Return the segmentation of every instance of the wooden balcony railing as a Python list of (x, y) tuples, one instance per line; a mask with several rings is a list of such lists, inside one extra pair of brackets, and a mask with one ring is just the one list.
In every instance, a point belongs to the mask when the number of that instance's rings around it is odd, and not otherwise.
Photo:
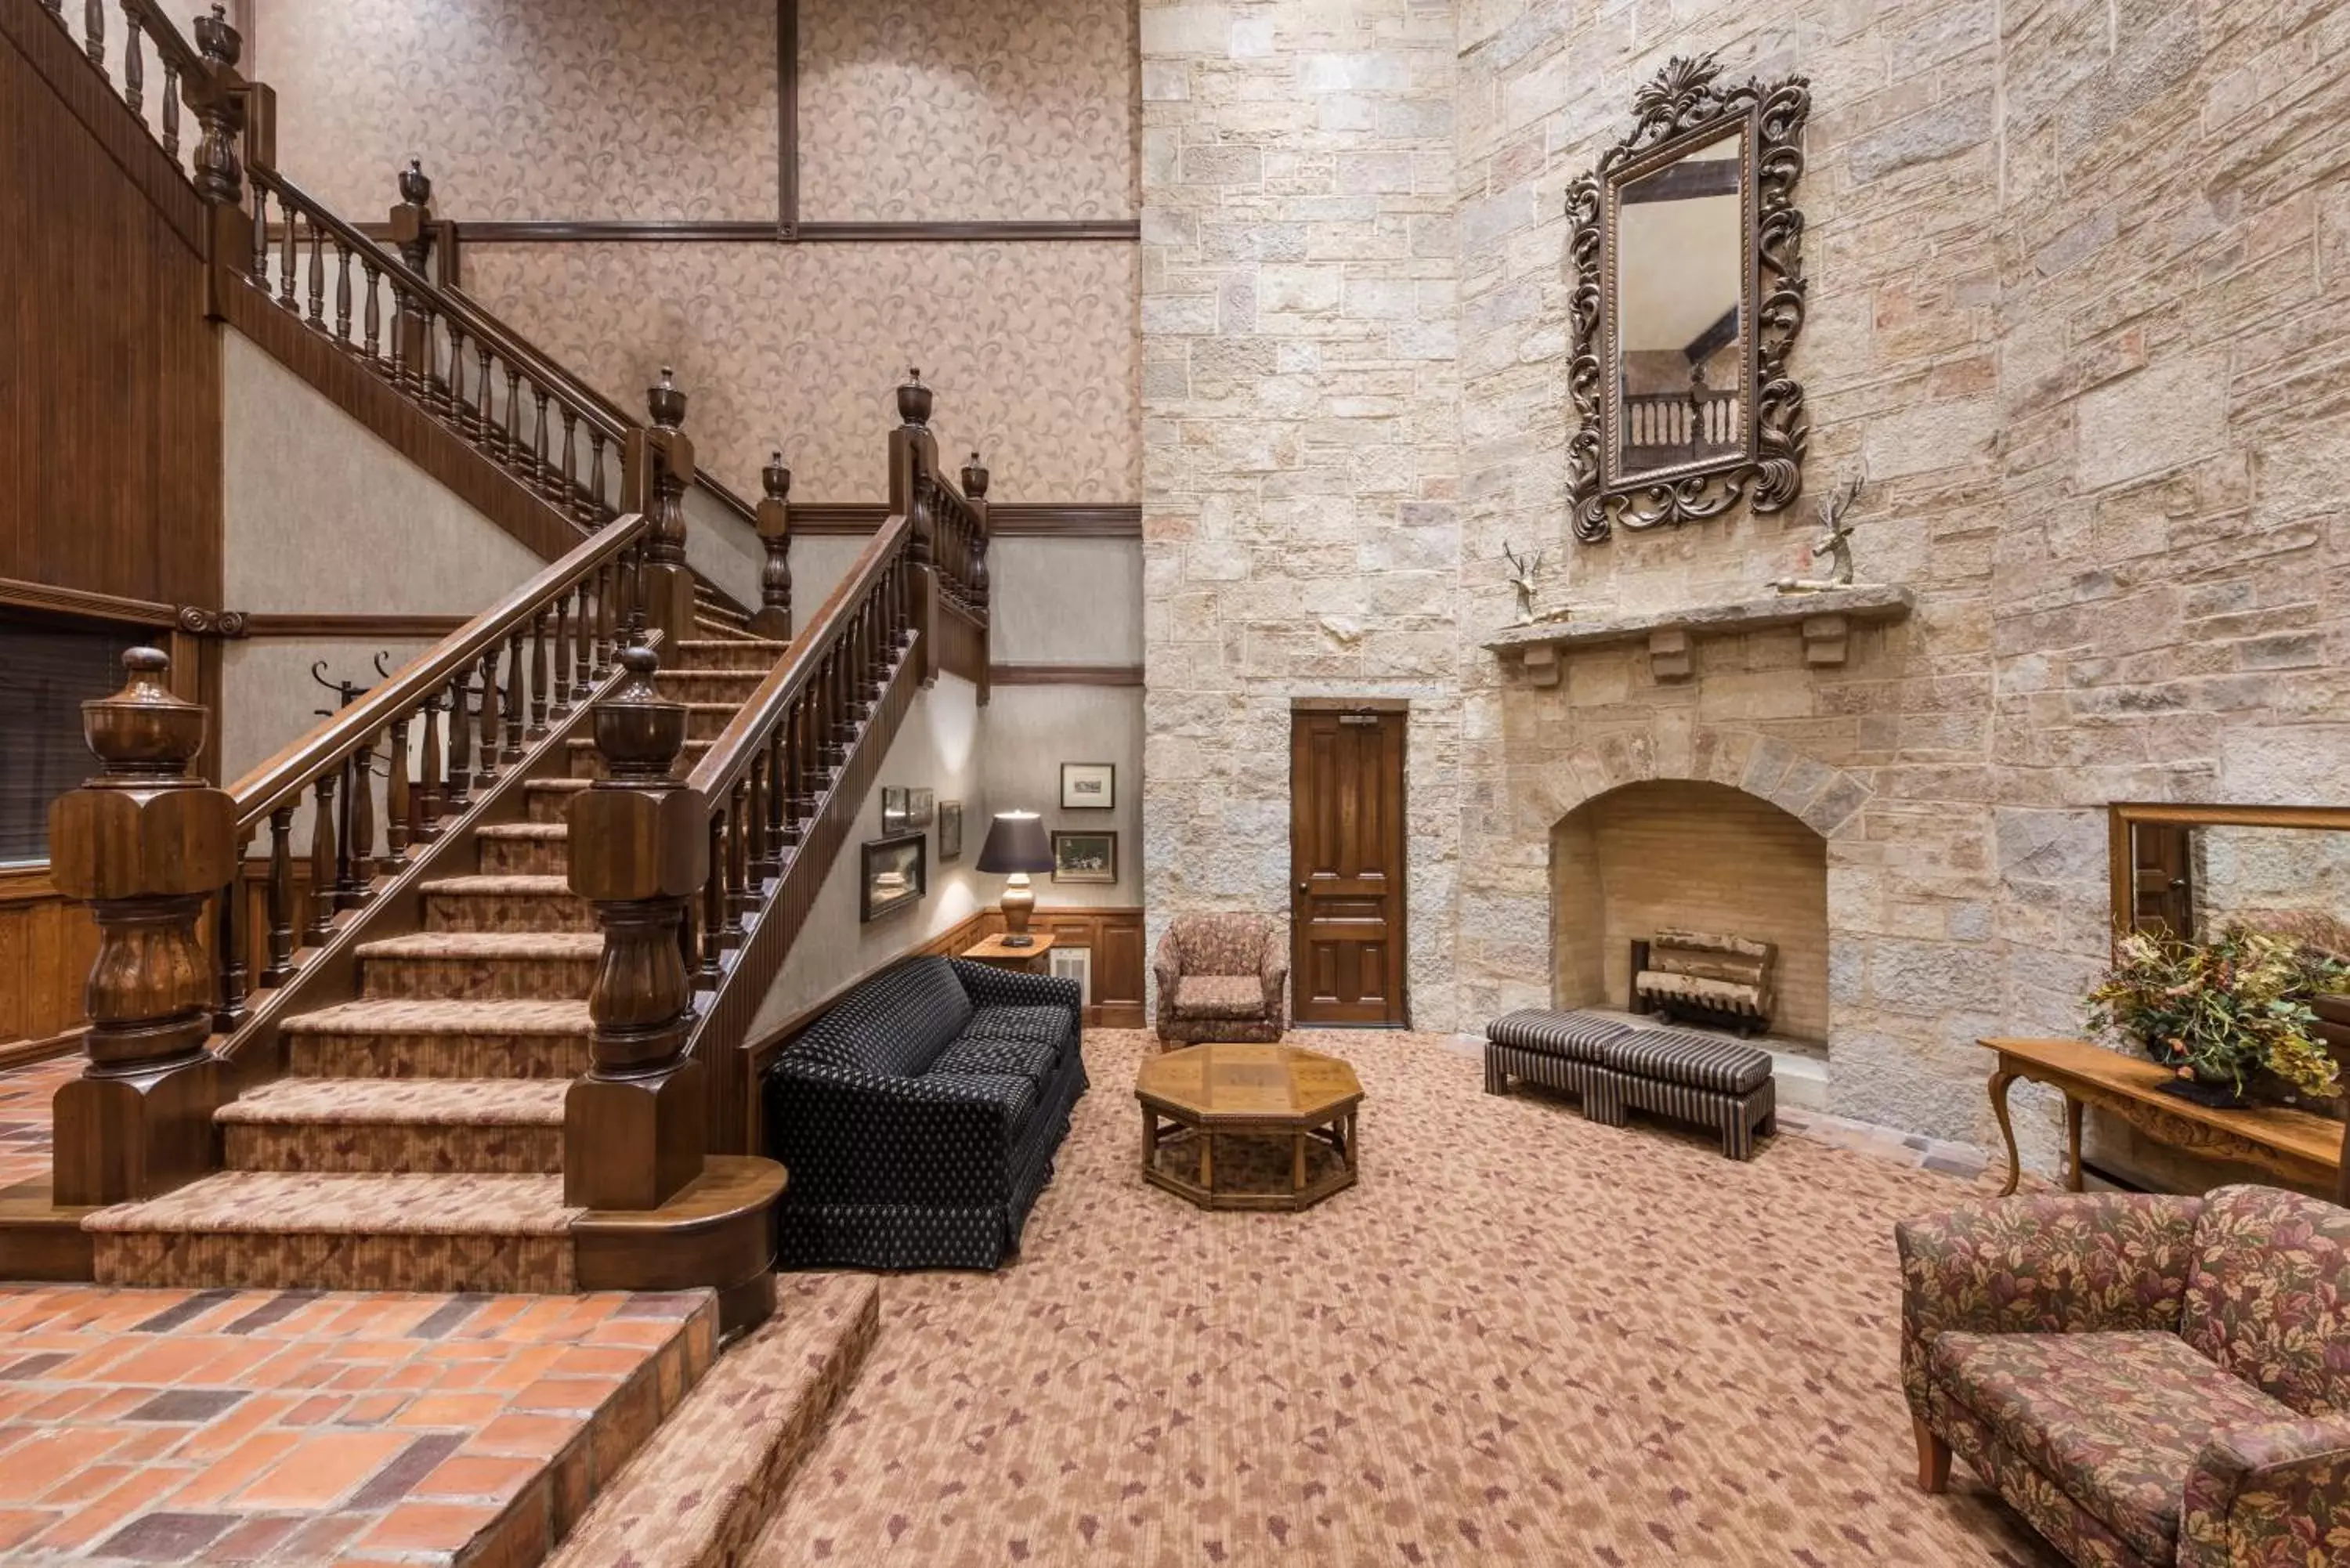
[[(194, 183), (202, 184), (209, 158), (215, 175), (220, 152), (234, 153), (225, 117), (231, 110), (219, 87), (215, 63), (233, 74), (240, 42), (218, 5), (193, 25), (201, 48), (191, 45), (154, 0), (117, 0), (112, 8), (103, 0), (41, 0), (42, 8), (71, 36), (174, 165)], [(183, 102), (206, 129), (220, 119), (221, 145), (208, 148), (203, 136), (183, 146), (181, 112)], [(112, 37), (109, 9), (119, 10), (120, 38)], [(151, 47), (158, 78), (151, 87), (148, 54)]]

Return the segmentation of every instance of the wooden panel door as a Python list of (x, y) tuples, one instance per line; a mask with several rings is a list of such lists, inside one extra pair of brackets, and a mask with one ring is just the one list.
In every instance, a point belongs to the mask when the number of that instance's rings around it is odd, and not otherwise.
[(1296, 1023), (1406, 1026), (1404, 993), (1405, 833), (1403, 821), (1405, 713), (1399, 712), (1297, 711), (1293, 720), (1292, 826), (1293, 873), (1293, 1006)]
[(2132, 929), (2142, 930), (2166, 930), (2183, 939), (2194, 938), (2194, 894), (2189, 829), (2184, 826), (2139, 822), (2130, 825), (2133, 867)]

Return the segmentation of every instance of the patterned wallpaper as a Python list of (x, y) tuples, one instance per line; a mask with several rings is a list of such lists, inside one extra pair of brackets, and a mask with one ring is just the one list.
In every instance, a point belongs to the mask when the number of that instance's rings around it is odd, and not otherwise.
[(359, 5), (254, 0), (251, 72), (277, 89), (279, 161), (289, 176), (347, 219), (376, 219), (395, 200), (394, 175), (411, 155), (424, 160), (442, 214), (464, 219), (758, 219), (775, 216), (778, 182), (775, 0), (382, 0)]
[(1139, 211), (1134, 146), (1135, 36), (1129, 0), (801, 0), (799, 57), (801, 218), (813, 221), (1131, 218)]
[(794, 497), (827, 502), (884, 499), (886, 433), (896, 419), (891, 392), (911, 364), (935, 389), (941, 454), (959, 462), (976, 444), (986, 452), (994, 499), (1026, 502), (1135, 502), (1139, 496), (1136, 247), (1108, 243), (830, 244), (631, 244), (478, 246), (465, 254), (467, 289), (560, 359), (632, 410), (660, 364), (671, 363), (691, 400), (686, 427), (705, 466), (742, 494), (757, 495), (759, 464), (778, 435), (795, 471)]

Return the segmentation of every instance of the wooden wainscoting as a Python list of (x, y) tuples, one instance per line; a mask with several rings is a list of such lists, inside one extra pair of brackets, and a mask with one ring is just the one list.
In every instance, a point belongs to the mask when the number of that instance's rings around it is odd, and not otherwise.
[[(1147, 967), (1143, 910), (1139, 908), (1089, 909), (1038, 908), (1032, 918), (1031, 929), (1054, 936), (1059, 948), (1086, 948), (1091, 950), (1091, 995), (1083, 1019), (1087, 1028), (1139, 1028), (1144, 1026), (1144, 984)], [(987, 909), (975, 918), (978, 923), (965, 946), (1005, 929), (1000, 910)]]
[(98, 945), (98, 929), (87, 908), (67, 900), (54, 887), (46, 863), (0, 870), (0, 1069), (63, 1054), (78, 1048), (86, 1022), (84, 988)]

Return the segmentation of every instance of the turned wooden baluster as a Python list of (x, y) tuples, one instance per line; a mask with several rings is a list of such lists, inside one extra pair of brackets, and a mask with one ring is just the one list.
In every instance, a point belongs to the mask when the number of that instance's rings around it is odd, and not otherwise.
[(740, 948), (744, 937), (743, 916), (755, 903), (749, 888), (749, 864), (748, 832), (751, 815), (748, 783), (740, 779), (731, 787), (726, 810), (726, 857), (724, 863), (725, 898), (723, 904), (722, 945), (728, 949)]
[(387, 759), (389, 766), (387, 794), (385, 854), (378, 864), (379, 873), (387, 876), (396, 875), (405, 858), (405, 852), (411, 840), (413, 801), (410, 772), (410, 720), (402, 716), (390, 723)]
[(447, 421), (463, 434), (465, 412), (469, 406), (463, 380), (465, 335), (462, 325), (452, 319), (444, 324), (450, 348), (449, 372), (442, 399), (443, 411)]
[(437, 838), (441, 832), (440, 822), (448, 800), (443, 772), (443, 755), (441, 716), (443, 699), (437, 693), (426, 697), (421, 703), (424, 723), (421, 742), (417, 802), (418, 838), (427, 842)]
[(346, 798), (347, 831), (338, 888), (338, 906), (350, 908), (365, 904), (374, 896), (370, 882), (374, 859), (374, 806), (372, 783), (373, 744), (363, 744), (354, 752), (350, 768), (350, 781)]
[(290, 804), (274, 808), (269, 815), (271, 846), (266, 889), (267, 939), (269, 961), (259, 980), (264, 987), (280, 986), (292, 977), (296, 942), (291, 837), (294, 806)]
[(523, 739), (536, 742), (548, 735), (551, 611), (543, 607), (536, 612), (531, 624), (530, 647), (530, 690), (529, 722), (523, 732)]
[(380, 346), (381, 336), (380, 305), (379, 292), (380, 286), (380, 266), (369, 256), (362, 260), (365, 296), (362, 315), (364, 337), (363, 354), (369, 364), (380, 367)]
[(549, 459), (549, 430), (547, 412), (549, 399), (546, 389), (533, 380), (532, 387), (534, 404), (534, 431), (527, 475), (532, 486), (543, 493), (546, 488)]
[(473, 777), (472, 764), (474, 718), (472, 711), (470, 674), (461, 674), (452, 680), (449, 698), (451, 716), (449, 740), (448, 788), (445, 799), (448, 815), (461, 814), (469, 804)]
[(604, 777), (575, 797), (566, 809), (574, 847), (567, 874), (570, 890), (592, 903), (605, 941), (588, 1002), (592, 1028), (589, 1072), (568, 1090), (565, 1109), (564, 1202), (572, 1206), (639, 1210), (656, 1209), (702, 1173), (708, 1127), (706, 1069), (683, 1052), (691, 1023), (692, 984), (681, 944), (688, 899), (711, 878), (701, 827), (671, 804), (683, 786), (671, 775), (686, 735), (686, 709), (660, 696), (652, 681), (659, 661), (650, 648), (633, 647), (619, 655), (627, 678), (594, 709), (592, 721)]
[(247, 999), (249, 893), (244, 882), (244, 855), (249, 835), (239, 836), (232, 859), (232, 879), (216, 898), (216, 950), (219, 960), (219, 998), (213, 1015), (213, 1029), (223, 1033), (234, 1031), (248, 1016)]
[(802, 842), (803, 824), (813, 815), (812, 768), (808, 753), (807, 702), (805, 691), (791, 701), (784, 719), (786, 793), (782, 836), (784, 844), (795, 847)]
[(481, 656), (482, 693), (479, 708), (479, 732), (476, 741), (476, 765), (473, 777), (474, 786), (486, 790), (498, 778), (498, 755), (501, 734), (500, 706), (504, 695), (499, 691), (497, 679), (498, 649), (494, 645)]
[(166, 690), (169, 659), (154, 649), (134, 648), (123, 656), (127, 682), (117, 694), (83, 704), (84, 740), (102, 767), (99, 774), (50, 804), (51, 877), (62, 895), (88, 904), (99, 935), (85, 992), (88, 1019), (82, 1074), (59, 1087), (53, 1100), (53, 1201), (69, 1207), (113, 1204), (156, 1194), (200, 1175), (211, 1166), (213, 1113), (227, 1093), (222, 1064), (204, 1049), (213, 1021), (214, 968), (197, 934), (209, 898), (238, 895), (234, 802), (187, 771), (203, 746), (210, 713)]
[(557, 722), (568, 717), (573, 710), (573, 658), (570, 650), (573, 646), (573, 590), (567, 588), (559, 592), (556, 600), (552, 647), (551, 704), (547, 710), (547, 717)]
[(342, 239), (336, 240), (337, 267), (336, 304), (337, 313), (335, 334), (338, 342), (348, 348), (351, 342), (352, 296), (351, 267), (353, 256)]
[(606, 487), (605, 438), (601, 430), (591, 427), (589, 433), (591, 461), (586, 495), (576, 506), (579, 514), (592, 527), (600, 527), (606, 519), (604, 501)]
[(495, 456), (501, 444), (495, 420), (493, 394), (492, 354), (487, 340), (476, 337), (475, 342), (477, 367), (477, 406), (473, 413), (472, 431), (476, 445)]
[(143, 117), (143, 65), (140, 21), (137, 12), (127, 5), (123, 8), (127, 32), (123, 59), (123, 95), (126, 103), (134, 114)]
[(967, 535), (968, 561), (965, 579), (972, 607), (984, 617), (991, 600), (991, 576), (987, 562), (990, 533), (986, 496), (990, 482), (990, 472), (982, 462), (980, 452), (975, 450), (961, 472), (972, 522)]
[(528, 471), (521, 442), (521, 372), (519, 367), (509, 362), (505, 369), (505, 399), (504, 418), (495, 444), (508, 468)]
[(757, 634), (788, 642), (792, 635), (792, 575), (787, 557), (790, 544), (788, 494), (793, 474), (784, 462), (782, 450), (776, 449), (762, 473), (764, 495), (755, 511), (755, 525), (765, 556), (761, 573), (761, 607), (750, 618), (749, 629)]
[(577, 415), (570, 407), (565, 406), (560, 410), (563, 428), (561, 463), (559, 472), (546, 476), (546, 492), (549, 498), (571, 511), (577, 511), (575, 496), (578, 483), (577, 468)]
[(591, 691), (591, 667), (596, 656), (590, 581), (584, 577), (576, 590), (574, 607), (573, 662), (570, 697), (575, 703), (586, 701)]
[(299, 315), (296, 296), (296, 276), (298, 250), (298, 234), (301, 214), (289, 203), (281, 199), (280, 205), (281, 234), (277, 266), (277, 302), (282, 309)]
[(310, 863), (310, 916), (303, 933), (305, 944), (314, 947), (322, 946), (331, 936), (339, 881), (336, 818), (337, 774), (331, 771), (313, 782), (314, 804)]
[(506, 678), (503, 699), (504, 735), (498, 761), (509, 766), (519, 763), (525, 754), (525, 700), (524, 691), (525, 630), (519, 623), (509, 634), (506, 653)]
[(787, 815), (787, 765), (786, 762), (788, 722), (777, 724), (769, 733), (764, 758), (764, 792), (765, 816), (761, 875), (764, 881), (780, 876), (784, 858), (785, 820)]
[(617, 639), (620, 628), (616, 600), (619, 572), (615, 565), (608, 562), (598, 568), (595, 598), (596, 631), (593, 640), (594, 656), (592, 680), (600, 683), (609, 673), (617, 650)]
[(723, 805), (710, 814), (706, 826), (709, 870), (702, 888), (701, 935), (701, 960), (695, 983), (703, 988), (714, 987), (722, 973), (721, 956), (724, 950), (723, 933), (727, 900), (724, 884), (726, 813)]

